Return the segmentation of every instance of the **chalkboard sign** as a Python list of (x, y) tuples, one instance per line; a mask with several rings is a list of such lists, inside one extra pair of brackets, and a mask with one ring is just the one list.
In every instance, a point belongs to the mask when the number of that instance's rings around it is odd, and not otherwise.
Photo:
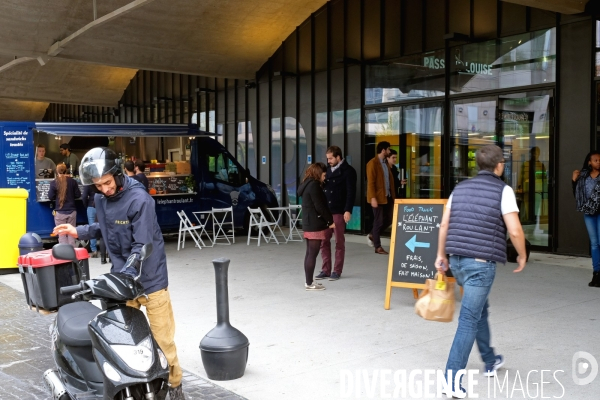
[(385, 310), (390, 308), (391, 287), (399, 287), (415, 289), (425, 289), (425, 280), (434, 278), (436, 272), (435, 263), (437, 253), (439, 229), (447, 199), (397, 199), (394, 205), (394, 209), (387, 284), (386, 289)]
[(33, 153), (31, 152), (32, 142), (32, 137), (30, 129), (20, 126), (13, 126), (7, 123), (7, 126), (0, 126), (0, 131), (2, 135), (2, 143), (0, 147), (2, 151), (3, 160), (2, 167), (2, 183), (0, 187), (5, 188), (24, 188), (29, 190), (31, 182), (31, 173), (33, 162)]
[(185, 183), (185, 180), (188, 175), (165, 175), (163, 176), (149, 176), (148, 179), (149, 185), (149, 189), (154, 188), (157, 195), (182, 194), (188, 194), (188, 189)]

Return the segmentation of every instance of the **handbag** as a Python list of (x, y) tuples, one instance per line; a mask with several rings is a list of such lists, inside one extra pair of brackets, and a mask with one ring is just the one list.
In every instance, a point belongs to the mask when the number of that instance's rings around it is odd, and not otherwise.
[(449, 282), (446, 276), (438, 273), (436, 275), (437, 279), (427, 279), (425, 288), (421, 296), (417, 301), (415, 305), (415, 310), (416, 314), (427, 320), (442, 322), (452, 322), (455, 306), (454, 282)]
[(596, 184), (593, 190), (589, 199), (582, 205), (578, 211), (591, 215), (595, 215), (600, 208), (600, 184)]

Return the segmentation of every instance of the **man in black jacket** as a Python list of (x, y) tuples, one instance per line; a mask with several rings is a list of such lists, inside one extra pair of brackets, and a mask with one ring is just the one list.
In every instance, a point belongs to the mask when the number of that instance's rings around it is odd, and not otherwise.
[[(327, 204), (332, 214), (335, 225), (335, 229), (328, 229), (326, 235), (326, 239), (321, 242), (321, 252), (323, 263), (321, 272), (314, 279), (324, 279), (329, 278), (330, 281), (334, 281), (340, 278), (342, 273), (345, 255), (345, 225), (350, 221), (355, 200), (357, 175), (355, 169), (346, 162), (342, 157), (342, 150), (337, 146), (331, 146), (326, 150), (326, 155), (329, 166), (327, 169), (327, 175), (324, 187), (325, 195), (327, 199)], [(332, 273), (331, 248), (330, 238), (335, 234), (336, 243), (335, 258), (335, 265)]]
[(145, 306), (153, 335), (169, 363), (169, 391), (170, 399), (177, 400), (185, 399), (181, 386), (182, 372), (178, 359), (174, 340), (175, 324), (168, 286), (168, 276), (163, 237), (157, 221), (154, 202), (141, 183), (123, 175), (118, 157), (110, 148), (99, 147), (91, 150), (84, 156), (80, 169), (80, 177), (83, 185), (94, 185), (99, 193), (94, 196), (98, 222), (93, 224), (74, 227), (68, 224), (58, 225), (54, 230), (54, 234), (65, 234), (83, 239), (104, 237), (112, 265), (111, 272), (120, 272), (129, 274), (134, 276), (138, 274), (140, 251), (144, 244), (153, 243), (153, 252), (144, 263), (140, 281), (148, 297), (142, 297), (127, 303), (128, 306), (139, 308)]

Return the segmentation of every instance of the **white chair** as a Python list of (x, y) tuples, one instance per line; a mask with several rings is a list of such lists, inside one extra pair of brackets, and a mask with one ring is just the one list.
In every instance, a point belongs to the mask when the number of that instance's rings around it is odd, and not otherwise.
[(194, 226), (189, 219), (184, 210), (176, 212), (180, 219), (178, 242), (178, 251), (185, 246), (185, 240), (186, 234), (190, 234), (190, 235), (196, 244), (197, 247), (201, 249), (205, 245), (201, 238), (201, 234), (197, 231), (204, 228), (201, 226)]
[[(258, 246), (260, 246), (261, 236), (265, 241), (268, 244), (270, 240), (274, 240), (279, 246), (279, 242), (276, 237), (273, 228), (276, 226), (277, 222), (271, 222), (267, 220), (260, 208), (253, 209), (249, 207), (248, 208), (250, 215), (249, 227), (248, 234), (247, 245), (249, 245), (251, 239), (258, 239)], [(257, 238), (252, 238), (252, 229), (257, 227), (258, 233)], [(264, 229), (268, 230), (269, 235), (268, 238), (265, 234)]]
[[(289, 234), (288, 241), (303, 241), (303, 237), (298, 228), (298, 223), (301, 222), (301, 217), (300, 219), (302, 209), (301, 205), (289, 205), (289, 216), (290, 220), (289, 225)], [(297, 235), (298, 237), (296, 240), (293, 235)]]
[(213, 247), (214, 243), (212, 238), (207, 231), (206, 228), (209, 222), (213, 217), (212, 211), (201, 211), (197, 212), (192, 212), (198, 222), (199, 226), (198, 230), (200, 231), (199, 234), (202, 238), (203, 233), (211, 243), (211, 246), (203, 246), (206, 247)]
[[(233, 206), (228, 208), (212, 208), (213, 228), (213, 244), (226, 244), (224, 243), (217, 243), (217, 240), (222, 239), (226, 240), (228, 245), (235, 242), (234, 226), (233, 211)], [(224, 226), (226, 226), (229, 225), (231, 229), (225, 229)], [(228, 216), (230, 216), (230, 221), (228, 221)]]

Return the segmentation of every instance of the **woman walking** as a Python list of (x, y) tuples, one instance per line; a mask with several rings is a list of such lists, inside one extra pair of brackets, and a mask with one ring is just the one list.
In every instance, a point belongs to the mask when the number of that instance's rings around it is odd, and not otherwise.
[[(56, 172), (57, 172), (55, 180), (51, 182), (48, 194), (49, 199), (55, 201), (55, 209), (53, 213), (56, 226), (63, 224), (70, 224), (76, 227), (76, 210), (75, 199), (80, 197), (81, 195), (77, 182), (72, 178), (66, 174), (67, 168), (65, 164), (61, 164), (57, 166)], [(75, 238), (65, 235), (59, 235), (58, 243), (67, 243), (75, 246)]]
[(573, 191), (575, 195), (577, 210), (584, 213), (584, 219), (590, 240), (591, 244), (591, 251), (593, 270), (593, 277), (587, 286), (596, 287), (600, 287), (600, 152), (594, 151), (587, 155), (582, 169), (573, 171), (572, 180)]
[(298, 195), (302, 197), (302, 218), (304, 237), (306, 240), (306, 252), (304, 264), (305, 274), (305, 289), (308, 291), (325, 290), (324, 286), (313, 281), (313, 277), (317, 258), (320, 249), (321, 243), (325, 238), (326, 229), (335, 228), (332, 215), (328, 208), (326, 198), (323, 192), (322, 186), (326, 176), (326, 168), (325, 164), (319, 162), (311, 165), (307, 168), (303, 180), (298, 189)]

